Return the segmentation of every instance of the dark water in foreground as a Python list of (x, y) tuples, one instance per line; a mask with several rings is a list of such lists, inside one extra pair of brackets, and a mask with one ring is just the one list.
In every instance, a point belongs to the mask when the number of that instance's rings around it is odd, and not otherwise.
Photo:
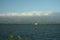
[(12, 25), (0, 25), (0, 40), (7, 40), (7, 34), (10, 32), (12, 32), (15, 37), (18, 35), (22, 37), (23, 39), (24, 40), (25, 40), (25, 37), (28, 36), (29, 38), (29, 40), (60, 40), (60, 25), (36, 25), (28, 24), (18, 25), (14, 25), (10, 24)]

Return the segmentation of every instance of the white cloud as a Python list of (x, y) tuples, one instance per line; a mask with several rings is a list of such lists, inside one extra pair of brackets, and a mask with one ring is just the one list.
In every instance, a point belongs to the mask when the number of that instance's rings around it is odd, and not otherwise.
[(33, 12), (28, 12), (16, 13), (0, 13), (0, 16), (49, 16), (53, 13), (52, 12), (42, 11), (31, 11)]

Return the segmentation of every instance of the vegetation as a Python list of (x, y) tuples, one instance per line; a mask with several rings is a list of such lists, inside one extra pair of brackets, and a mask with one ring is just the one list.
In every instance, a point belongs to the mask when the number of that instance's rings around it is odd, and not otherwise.
[[(9, 32), (7, 36), (7, 39), (10, 40), (23, 40), (23, 37), (19, 36), (19, 35), (15, 37), (12, 33), (13, 32)], [(26, 35), (25, 40), (30, 40), (28, 35), (27, 37)]]

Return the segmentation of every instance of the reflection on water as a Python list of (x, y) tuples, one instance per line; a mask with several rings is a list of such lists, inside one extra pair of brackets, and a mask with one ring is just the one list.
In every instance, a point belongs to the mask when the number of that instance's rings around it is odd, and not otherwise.
[(6, 39), (13, 40), (60, 40), (60, 25), (34, 25), (28, 24), (30, 25), (25, 24), (23, 25), (0, 25), (0, 40), (8, 40)]

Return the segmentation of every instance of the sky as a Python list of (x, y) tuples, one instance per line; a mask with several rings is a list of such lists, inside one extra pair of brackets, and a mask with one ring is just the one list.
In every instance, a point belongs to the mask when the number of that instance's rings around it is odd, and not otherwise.
[(4, 13), (9, 12), (9, 13), (14, 12), (20, 12), (33, 11), (50, 11), (59, 12), (60, 10), (60, 0), (0, 0), (0, 13)]
[[(54, 23), (56, 22), (56, 23), (60, 23), (60, 0), (0, 0), (0, 22), (4, 22), (4, 21), (7, 22), (7, 21), (13, 22), (11, 20), (13, 20), (14, 21), (15, 20), (15, 22), (19, 20), (20, 21), (21, 20), (21, 21), (23, 20), (23, 21), (26, 21), (27, 20), (27, 21), (29, 20), (32, 21), (32, 20), (37, 20), (37, 21), (44, 22), (44, 23), (48, 21), (48, 24), (49, 22), (54, 22)], [(36, 18), (36, 17), (38, 17)], [(46, 21), (46, 20), (48, 20)], [(17, 16), (18, 16), (18, 17)], [(17, 19), (18, 18), (18, 19)]]

